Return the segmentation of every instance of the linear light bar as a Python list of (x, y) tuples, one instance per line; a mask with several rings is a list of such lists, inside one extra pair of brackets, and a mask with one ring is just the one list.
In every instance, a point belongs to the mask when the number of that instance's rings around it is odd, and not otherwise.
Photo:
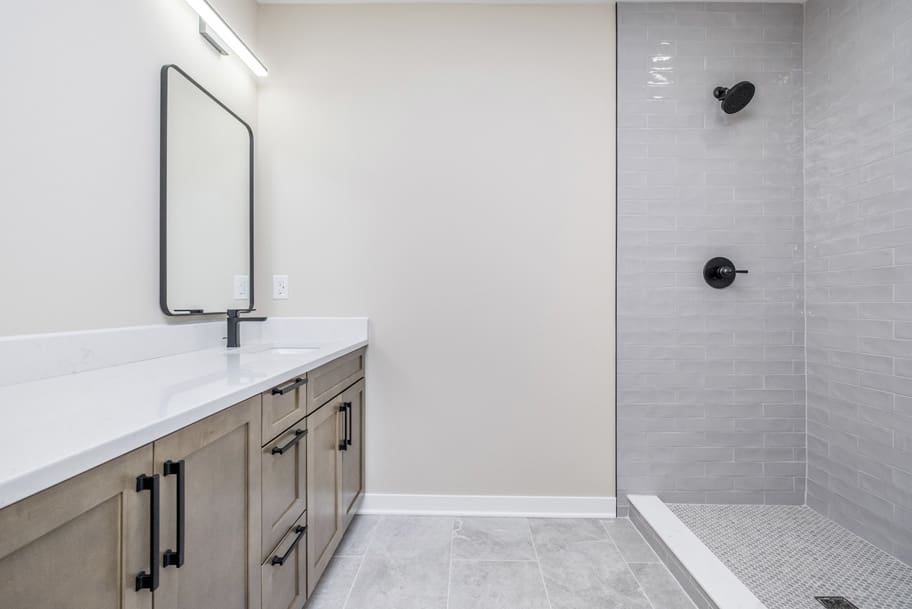
[(206, 0), (185, 0), (206, 24), (247, 66), (256, 76), (263, 77), (268, 75), (268, 69)]

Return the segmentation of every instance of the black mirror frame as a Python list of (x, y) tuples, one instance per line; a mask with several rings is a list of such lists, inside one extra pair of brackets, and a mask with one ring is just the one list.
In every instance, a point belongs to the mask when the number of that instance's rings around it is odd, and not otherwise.
[(168, 72), (172, 69), (180, 74), (243, 125), (249, 134), (249, 260), (248, 284), (249, 294), (248, 308), (238, 310), (242, 312), (254, 312), (254, 146), (254, 135), (250, 126), (240, 117), (178, 66), (174, 64), (167, 64), (162, 66), (160, 73), (160, 211), (160, 271), (159, 275), (160, 287), (159, 293), (160, 307), (163, 313), (168, 316), (184, 317), (196, 315), (226, 315), (228, 311), (205, 311), (201, 309), (170, 310), (167, 301), (167, 130)]

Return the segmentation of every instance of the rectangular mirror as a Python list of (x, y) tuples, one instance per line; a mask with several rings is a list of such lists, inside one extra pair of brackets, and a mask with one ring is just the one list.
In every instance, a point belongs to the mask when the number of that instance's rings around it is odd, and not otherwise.
[(161, 147), (160, 306), (166, 315), (182, 315), (223, 313), (230, 309), (253, 310), (253, 133), (245, 122), (176, 65), (165, 65), (161, 71)]

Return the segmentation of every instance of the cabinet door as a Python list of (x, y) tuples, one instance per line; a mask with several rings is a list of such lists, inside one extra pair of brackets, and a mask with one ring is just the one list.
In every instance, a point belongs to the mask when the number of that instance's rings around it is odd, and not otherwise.
[(309, 597), (326, 567), (342, 535), (340, 515), (340, 486), (342, 429), (340, 411), (342, 403), (339, 397), (327, 403), (310, 415), (307, 420), (308, 437), (307, 448), (307, 577)]
[(343, 433), (347, 446), (341, 457), (342, 464), (341, 483), (341, 497), (340, 514), (343, 530), (347, 527), (357, 510), (363, 490), (364, 470), (364, 427), (365, 383), (363, 379), (342, 393), (343, 408), (347, 409), (343, 417), (346, 429)]
[(137, 476), (152, 473), (152, 449), (149, 445), (93, 469), (17, 503), (0, 510), (0, 607), (7, 609), (152, 609), (152, 592), (147, 589), (135, 591), (136, 574), (150, 570), (150, 492), (137, 492)]
[[(183, 510), (183, 564), (163, 567), (155, 601), (155, 609), (259, 609), (261, 604), (260, 535), (260, 455), (261, 423), (260, 400), (257, 396), (167, 436), (154, 444), (155, 472), (161, 474), (161, 548), (179, 552), (178, 525)], [(183, 502), (179, 502), (177, 489), (182, 481), (184, 486)], [(173, 465), (183, 462), (183, 481)]]

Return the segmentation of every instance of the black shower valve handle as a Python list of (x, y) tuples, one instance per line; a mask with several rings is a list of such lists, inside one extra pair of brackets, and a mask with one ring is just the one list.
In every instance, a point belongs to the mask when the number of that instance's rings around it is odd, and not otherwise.
[(737, 269), (732, 261), (723, 257), (717, 257), (708, 261), (704, 267), (703, 272), (704, 279), (709, 286), (718, 289), (726, 288), (734, 282), (736, 274), (747, 274), (749, 270), (743, 269)]
[(716, 269), (716, 274), (720, 277), (727, 277), (733, 274), (738, 273), (743, 274), (747, 274), (749, 271), (745, 269), (736, 269), (732, 266), (727, 265), (723, 265)]

